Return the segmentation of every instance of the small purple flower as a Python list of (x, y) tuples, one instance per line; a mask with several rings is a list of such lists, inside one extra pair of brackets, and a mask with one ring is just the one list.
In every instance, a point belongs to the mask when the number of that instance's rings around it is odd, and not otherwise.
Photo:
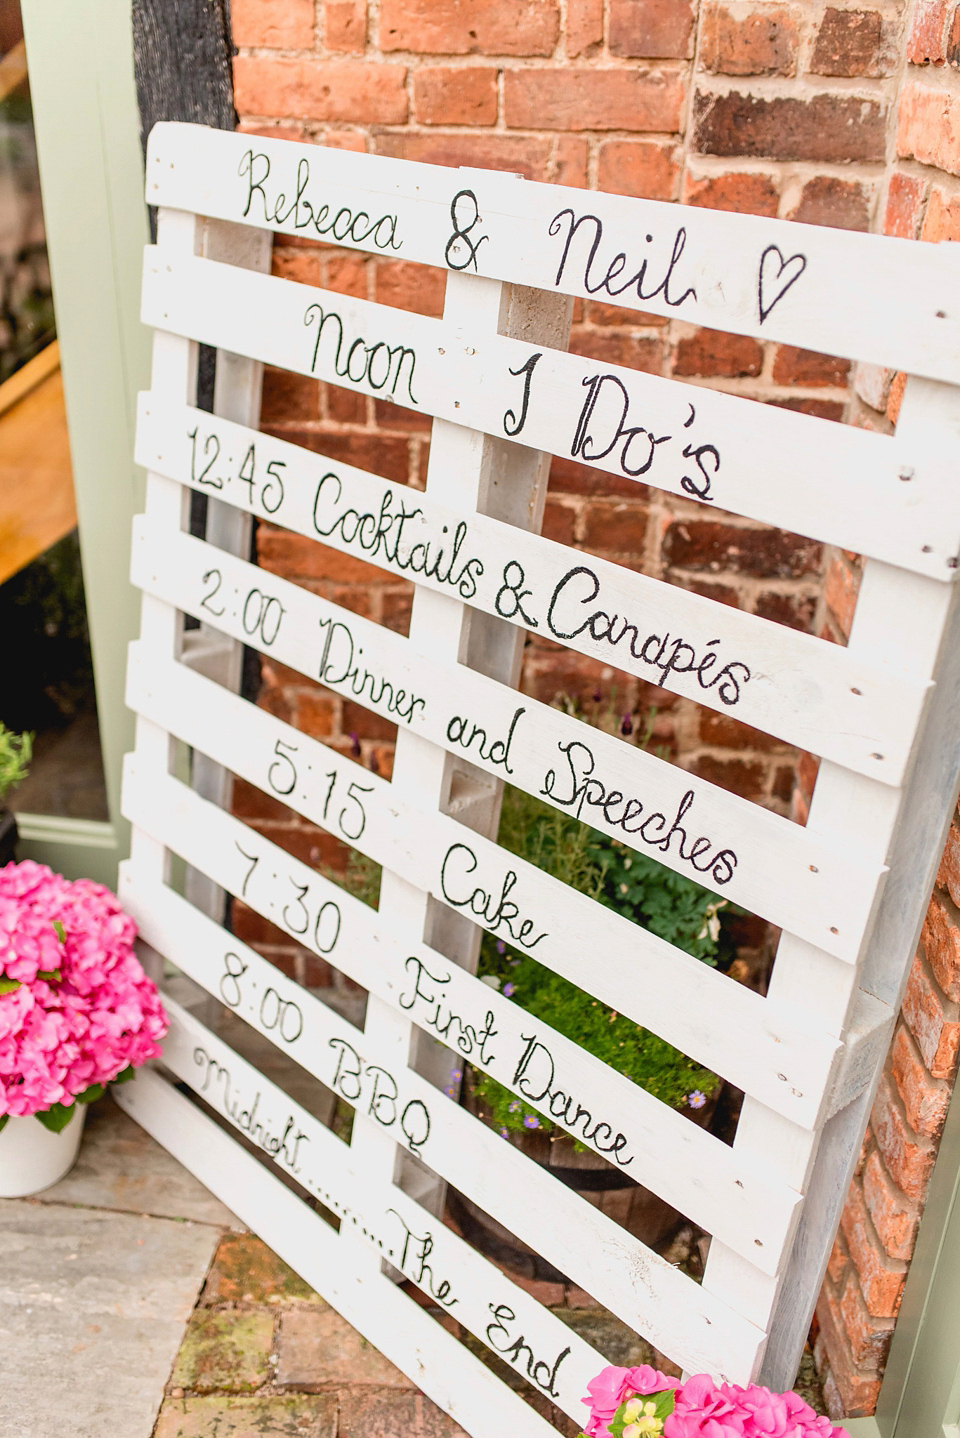
[(504, 955), (506, 952), (506, 946), (503, 940), (498, 940), (496, 943), (496, 949), (499, 955)]
[(521, 1101), (514, 1099), (509, 1106), (509, 1112), (515, 1113), (521, 1110), (522, 1106)]
[(515, 985), (511, 982), (507, 982), (504, 986), (502, 992), (508, 998), (512, 997), (515, 991)]
[(629, 737), (633, 732), (633, 724), (631, 714), (625, 713), (622, 718), (620, 727), (621, 733), (624, 737)]
[(602, 698), (602, 693), (600, 689), (596, 689), (593, 694), (593, 698), (594, 702), (599, 703)]
[(706, 1104), (706, 1097), (700, 1090), (694, 1090), (688, 1097), (687, 1102), (691, 1108), (700, 1109)]
[(540, 1128), (540, 1119), (533, 1115), (526, 1115), (523, 1121), (524, 1128), (531, 1130), (535, 1130)]
[(351, 741), (351, 753), (354, 758), (359, 758), (361, 754), (361, 747), (358, 735), (356, 732), (351, 732), (350, 737)]
[(508, 1131), (505, 1127), (501, 1127), (500, 1132), (500, 1136), (505, 1139), (508, 1138)]
[(459, 1082), (463, 1077), (462, 1070), (456, 1069), (451, 1072), (450, 1079), (451, 1083)]

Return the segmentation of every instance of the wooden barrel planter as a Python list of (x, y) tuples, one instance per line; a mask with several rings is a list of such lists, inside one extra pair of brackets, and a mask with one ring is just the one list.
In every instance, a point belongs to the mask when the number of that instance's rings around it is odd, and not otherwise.
[[(560, 1132), (551, 1136), (535, 1130), (509, 1133), (505, 1139), (652, 1249), (667, 1243), (686, 1220), (683, 1215), (654, 1193), (628, 1176), (627, 1172), (588, 1149), (579, 1148), (573, 1138)], [(546, 1260), (455, 1189), (448, 1189), (448, 1209), (466, 1239), (492, 1260), (527, 1278), (563, 1283), (571, 1281)], [(466, 1069), (462, 1101), (466, 1108), (490, 1127), (494, 1127), (474, 1091), (470, 1067)], [(684, 1111), (684, 1116), (701, 1127), (707, 1128), (721, 1092), (718, 1086), (700, 1110)]]

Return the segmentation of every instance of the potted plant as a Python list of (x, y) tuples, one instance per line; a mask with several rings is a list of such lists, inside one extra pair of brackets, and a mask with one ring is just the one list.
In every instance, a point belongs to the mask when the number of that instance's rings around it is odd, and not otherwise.
[(14, 860), (18, 836), (15, 818), (11, 810), (5, 806), (5, 800), (9, 791), (26, 777), (32, 755), (32, 733), (15, 734), (0, 721), (0, 867)]
[(27, 861), (0, 869), (0, 1197), (22, 1197), (52, 1185), (68, 1171), (77, 1156), (87, 1104), (100, 1097), (109, 1083), (131, 1079), (136, 1067), (161, 1053), (158, 1042), (169, 1026), (156, 987), (146, 976), (134, 952), (135, 924), (108, 889), (90, 880), (69, 881), (38, 863)]

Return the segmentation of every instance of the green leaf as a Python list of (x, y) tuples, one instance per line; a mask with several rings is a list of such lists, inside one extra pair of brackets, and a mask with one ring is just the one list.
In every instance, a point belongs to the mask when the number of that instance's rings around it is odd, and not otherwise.
[(105, 1092), (105, 1086), (99, 1083), (95, 1083), (82, 1092), (76, 1095), (75, 1100), (76, 1103), (87, 1104), (94, 1102), (100, 1099)]
[(49, 983), (62, 982), (62, 973), (60, 969), (43, 971), (39, 969), (37, 977)]
[[(614, 1438), (621, 1438), (626, 1426), (639, 1421), (638, 1416), (629, 1419), (625, 1416), (627, 1408), (636, 1396), (644, 1410), (639, 1417), (653, 1418), (662, 1425), (675, 1409), (675, 1390), (670, 1389), (647, 1395), (633, 1395), (621, 1405), (609, 1426)], [(647, 1408), (653, 1404), (653, 1411), (648, 1413)]]
[(51, 1132), (58, 1133), (64, 1130), (74, 1116), (76, 1105), (72, 1104), (68, 1106), (57, 1103), (51, 1106), (48, 1110), (39, 1112), (35, 1114), (36, 1119)]
[(66, 933), (65, 928), (62, 922), (58, 920), (53, 920), (53, 927), (61, 944), (66, 943)]
[(126, 1068), (124, 1069), (110, 1082), (114, 1084), (122, 1084), (130, 1081), (135, 1078), (136, 1072), (133, 1066), (128, 1064)]
[(11, 1115), (2, 1115), (0, 1118), (0, 1133), (6, 1125), (10, 1116)]
[(20, 981), (9, 977), (0, 977), (0, 996), (13, 992), (21, 986)]

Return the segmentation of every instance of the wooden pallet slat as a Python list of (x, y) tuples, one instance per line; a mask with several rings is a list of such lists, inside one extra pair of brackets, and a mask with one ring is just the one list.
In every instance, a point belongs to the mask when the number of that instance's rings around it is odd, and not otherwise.
[(143, 322), (423, 413), (482, 429), (687, 498), (947, 579), (954, 579), (960, 545), (960, 507), (943, 458), (916, 440), (905, 448), (888, 437), (672, 380), (510, 338), (457, 330), (441, 321), (281, 278), (254, 274), (196, 256), (165, 260), (149, 248), (144, 261)]
[[(147, 514), (135, 531), (134, 577), (144, 591), (141, 641), (132, 647), (128, 695), (139, 716), (123, 794), (135, 839), (121, 889), (150, 946), (194, 985), (206, 1013), (217, 998), (249, 1027), (215, 1032), (175, 1004), (166, 1064), (240, 1134), (297, 1127), (302, 1187), (341, 1213), (338, 1234), (160, 1076), (146, 1074), (122, 1102), (477, 1438), (508, 1431), (539, 1438), (550, 1428), (447, 1334), (392, 1286), (409, 1269), (381, 1233), (384, 1218), (421, 1227), (462, 1292), (464, 1327), (498, 1352), (484, 1315), (500, 1302), (523, 1324), (562, 1412), (580, 1416), (578, 1391), (601, 1356), (576, 1339), (558, 1363), (565, 1327), (438, 1222), (448, 1181), (686, 1367), (790, 1387), (960, 775), (957, 569), (960, 505), (949, 463), (957, 427), (960, 321), (949, 301), (959, 264), (951, 249), (539, 185), (488, 172), (448, 169), (165, 123), (150, 140), (147, 197), (162, 205), (157, 244), (145, 253), (143, 318), (156, 327), (153, 388), (141, 400), (137, 457), (149, 467)], [(849, 647), (831, 646), (544, 539), (538, 534), (552, 453), (811, 539), (859, 551), (868, 558)], [(822, 756), (809, 823), (800, 827), (517, 692), (525, 628), (646, 679), (647, 639), (677, 646), (662, 686)], [(871, 434), (564, 353), (573, 294), (911, 371), (896, 437)], [(495, 839), (504, 779), (773, 921), (784, 929), (768, 994), (762, 998), (501, 848)], [(703, 1285), (695, 1285), (454, 1102), (465, 1059), (553, 1118), (554, 1087), (603, 1118), (587, 1141), (603, 1155), (606, 1126), (637, 1178), (712, 1235)], [(734, 1144), (721, 1143), (474, 977), (482, 930), (498, 934), (745, 1090)], [(255, 424), (264, 361), (434, 416), (424, 495), (260, 434)], [(244, 643), (399, 724), (391, 784), (237, 695)], [(416, 581), (409, 638), (392, 632), (251, 564), (244, 558), (252, 515)], [(443, 319), (426, 318), (265, 275), (270, 232), (306, 235), (449, 270)], [(234, 774), (384, 866), (377, 912), (227, 812)], [(363, 1027), (352, 1025), (222, 927), (228, 893), (368, 990)], [(302, 1070), (357, 1108), (350, 1144), (337, 1139), (225, 1041), (243, 1031), (296, 1092)], [(198, 342), (217, 346), (216, 419), (195, 409)], [(203, 541), (184, 533), (191, 491), (214, 500)], [(567, 595), (579, 622), (554, 623), (572, 574), (597, 590)], [(535, 1094), (528, 1060), (534, 1043), (551, 1076)], [(177, 742), (190, 751), (191, 787), (173, 776)], [(185, 895), (171, 887), (173, 855), (188, 865)], [(727, 695), (700, 681), (724, 659)], [(418, 1113), (429, 1125), (405, 1134), (402, 1113)], [(637, 653), (616, 649), (635, 630)], [(184, 636), (184, 612), (203, 624)]]
[(957, 285), (957, 262), (948, 245), (918, 251), (913, 242), (770, 219), (590, 192), (479, 170), (442, 167), (256, 137), (220, 134), (189, 125), (163, 123), (153, 131), (147, 163), (148, 200), (226, 219), (402, 258), (590, 298), (599, 293), (604, 302), (881, 364), (937, 379), (960, 381), (960, 317), (944, 299)]

